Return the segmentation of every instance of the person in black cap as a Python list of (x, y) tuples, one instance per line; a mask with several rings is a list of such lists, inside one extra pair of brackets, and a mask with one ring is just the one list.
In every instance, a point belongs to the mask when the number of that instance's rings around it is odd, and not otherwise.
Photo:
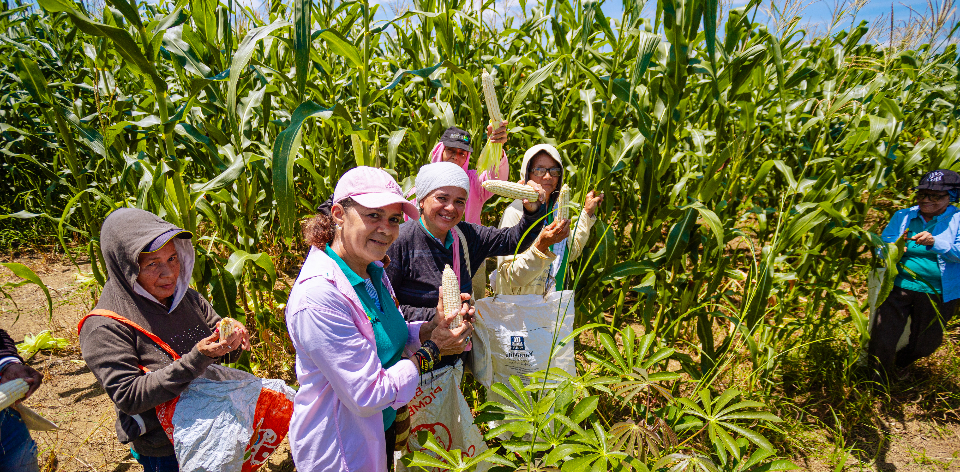
[(883, 242), (894, 243), (902, 236), (906, 239), (905, 251), (897, 265), (898, 273), (892, 291), (876, 310), (868, 350), (875, 381), (885, 382), (890, 375), (900, 370), (898, 377), (904, 377), (902, 370), (917, 360), (935, 352), (942, 342), (944, 326), (957, 310), (960, 297), (960, 211), (953, 204), (960, 196), (960, 175), (951, 170), (941, 169), (925, 174), (916, 188), (916, 205), (896, 212), (882, 234)]
[[(470, 161), (473, 151), (472, 138), (469, 132), (457, 127), (450, 127), (445, 130), (438, 142), (431, 152), (431, 163), (442, 162), (452, 162), (462, 167), (467, 173), (470, 183), (469, 196), (464, 217), (464, 221), (475, 224), (481, 224), (480, 215), (484, 203), (494, 195), (482, 187), (481, 183), (487, 180), (496, 179), (504, 180), (509, 179), (509, 164), (507, 160), (505, 150), (499, 162), (495, 168), (478, 170), (469, 169)], [(508, 135), (507, 128), (504, 120), (495, 132), (491, 125), (486, 128), (492, 142), (502, 144), (506, 143)]]
[[(504, 148), (500, 161), (491, 169), (474, 170), (469, 168), (470, 160), (473, 151), (471, 134), (459, 127), (450, 127), (445, 130), (440, 139), (431, 152), (431, 163), (444, 162), (452, 162), (462, 167), (470, 180), (470, 187), (463, 217), (464, 222), (480, 225), (483, 206), (494, 194), (480, 185), (487, 180), (509, 180), (509, 165)], [(492, 126), (487, 126), (487, 133), (493, 143), (505, 144), (508, 138), (507, 121), (502, 121), (500, 126), (494, 131)], [(476, 294), (480, 298), (484, 297), (487, 277), (485, 267), (482, 263), (474, 275), (474, 287), (478, 287)], [(408, 192), (408, 196), (417, 191), (413, 188)]]

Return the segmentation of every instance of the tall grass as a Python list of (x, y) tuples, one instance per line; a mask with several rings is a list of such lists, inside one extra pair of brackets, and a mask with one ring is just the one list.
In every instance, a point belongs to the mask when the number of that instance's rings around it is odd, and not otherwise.
[[(577, 327), (591, 326), (581, 375), (550, 391), (515, 389), (514, 423), (547, 410), (566, 419), (538, 424), (537, 442), (503, 441), (502, 464), (571, 462), (579, 465), (680, 463), (701, 469), (752, 470), (775, 463), (776, 418), (754, 400), (782, 407), (793, 365), (837, 345), (838, 390), (858, 383), (853, 365), (865, 332), (863, 297), (855, 296), (886, 219), (926, 169), (960, 167), (957, 23), (953, 2), (930, 3), (931, 16), (890, 29), (846, 22), (863, 3), (839, 3), (828, 31), (815, 35), (799, 26), (802, 3), (750, 3), (736, 8), (714, 0), (625, 1), (621, 18), (608, 18), (597, 1), (518, 2), (519, 16), (495, 13), (493, 1), (421, 0), (391, 7), (396, 18), (376, 22), (381, 6), (363, 1), (270, 1), (260, 12), (227, 0), (188, 0), (156, 4), (109, 0), (103, 6), (66, 0), (39, 0), (39, 8), (6, 4), (0, 18), (4, 150), (0, 166), (10, 177), (2, 208), (48, 222), (65, 248), (80, 240), (97, 280), (105, 281), (97, 234), (105, 214), (119, 206), (148, 209), (200, 236), (193, 282), (221, 314), (244, 320), (259, 341), (247, 369), (284, 369), (279, 351), (290, 352), (281, 316), (287, 293), (282, 274), (296, 269), (305, 249), (297, 235), (300, 221), (330, 194), (340, 174), (356, 165), (384, 166), (407, 185), (444, 128), (456, 122), (481, 138), (486, 115), (478, 93), (481, 68), (493, 73), (511, 129), (508, 158), (516, 164), (527, 147), (545, 141), (556, 144), (564, 158), (565, 178), (580, 200), (594, 187), (606, 193), (589, 256), (576, 264)], [(617, 360), (618, 346), (642, 338), (646, 345)], [(771, 24), (756, 21), (762, 7), (768, 10)], [(504, 405), (493, 406), (490, 414), (505, 415)]]

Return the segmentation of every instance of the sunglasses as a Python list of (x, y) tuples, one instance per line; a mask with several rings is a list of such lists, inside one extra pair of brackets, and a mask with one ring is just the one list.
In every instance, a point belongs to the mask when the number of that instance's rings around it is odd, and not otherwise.
[(548, 171), (552, 177), (560, 177), (562, 174), (562, 168), (560, 167), (547, 168), (541, 167), (536, 167), (531, 170), (531, 174), (535, 176), (540, 177), (544, 176)]
[(920, 193), (916, 194), (916, 201), (938, 201), (944, 199), (950, 195), (947, 193), (942, 194), (926, 193)]

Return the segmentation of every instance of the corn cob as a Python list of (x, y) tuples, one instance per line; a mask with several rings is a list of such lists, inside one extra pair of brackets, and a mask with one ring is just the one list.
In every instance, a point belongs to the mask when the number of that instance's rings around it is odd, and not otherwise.
[[(444, 316), (449, 316), (460, 311), (461, 306), (461, 300), (458, 280), (453, 270), (449, 265), (445, 265), (442, 277), (442, 291), (444, 310)], [(459, 327), (462, 322), (462, 316), (457, 315), (450, 324), (451, 329)]]
[(18, 378), (2, 384), (0, 384), (0, 410), (5, 409), (24, 397), (29, 389), (29, 386), (25, 380), (21, 378)]
[[(494, 130), (498, 129), (502, 122), (502, 117), (499, 106), (498, 99), (492, 77), (485, 69), (481, 75), (481, 80), (484, 97), (490, 118), (490, 124)], [(493, 143), (489, 138), (478, 161), (478, 169), (486, 169), (497, 168), (496, 164), (500, 160), (502, 153), (502, 143)]]
[(539, 194), (530, 186), (513, 182), (498, 180), (488, 180), (481, 183), (483, 188), (495, 194), (509, 198), (524, 200), (525, 199), (531, 202), (539, 200)]
[(557, 219), (561, 219), (564, 220), (569, 219), (569, 215), (570, 195), (571, 191), (568, 185), (564, 184), (561, 189), (559, 195), (558, 200), (558, 204)]
[(230, 337), (235, 330), (237, 325), (239, 322), (234, 319), (228, 317), (224, 317), (221, 321), (219, 325), (219, 332), (220, 336), (219, 340), (221, 343)]

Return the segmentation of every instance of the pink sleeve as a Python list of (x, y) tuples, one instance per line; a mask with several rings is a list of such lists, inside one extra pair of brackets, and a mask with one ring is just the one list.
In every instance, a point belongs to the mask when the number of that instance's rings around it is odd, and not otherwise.
[(479, 202), (478, 206), (483, 207), (481, 206), (495, 194), (488, 191), (480, 185), (487, 180), (509, 180), (509, 163), (504, 152), (496, 170), (496, 176), (489, 169), (482, 172), (473, 171), (471, 181), (471, 200), (475, 194), (479, 198)]
[[(510, 180), (509, 169), (509, 164), (505, 150), (496, 169), (487, 169), (479, 173), (479, 184), (487, 180)], [(492, 174), (491, 170), (495, 170)]]
[(402, 360), (388, 369), (383, 369), (373, 344), (363, 337), (352, 319), (351, 310), (346, 301), (327, 296), (326, 303), (306, 305), (292, 317), (290, 334), (297, 338), (298, 355), (309, 357), (312, 363), (319, 369), (335, 392), (341, 403), (357, 416), (368, 417), (380, 413), (387, 407), (399, 407), (409, 402), (415, 394), (419, 379), (418, 369), (412, 361)]
[(409, 357), (421, 347), (420, 336), (420, 330), (425, 321), (407, 322), (408, 330), (408, 336), (407, 343), (405, 347), (405, 354)]

